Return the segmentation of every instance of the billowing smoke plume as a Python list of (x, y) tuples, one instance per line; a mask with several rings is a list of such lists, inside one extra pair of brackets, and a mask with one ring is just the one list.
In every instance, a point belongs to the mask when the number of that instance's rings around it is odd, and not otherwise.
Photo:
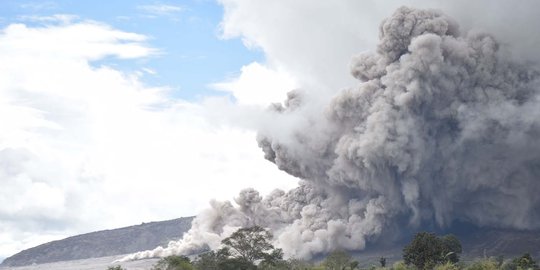
[(352, 75), (362, 82), (357, 86), (340, 92), (328, 104), (321, 115), (302, 108), (306, 107), (306, 93), (292, 92), (284, 105), (277, 105), (272, 108), (282, 116), (307, 119), (286, 137), (270, 130), (260, 131), (258, 141), (267, 158), (288, 173), (303, 179), (299, 187), (288, 192), (276, 191), (263, 198), (254, 190), (246, 189), (235, 199), (237, 206), (229, 202), (212, 202), (212, 207), (194, 220), (193, 227), (181, 241), (171, 243), (168, 247), (131, 255), (128, 259), (166, 255), (174, 253), (188, 254), (209, 248), (218, 248), (221, 240), (238, 228), (257, 224), (269, 228), (275, 235), (274, 244), (283, 249), (286, 255), (306, 258), (338, 248), (360, 250), (387, 231), (397, 232), (421, 226), (449, 227), (456, 221), (482, 226), (522, 229), (540, 229), (540, 108), (539, 73), (533, 64), (515, 62), (492, 36), (482, 33), (460, 33), (456, 22), (437, 11), (413, 9), (402, 7), (380, 25), (380, 41), (376, 51), (354, 57), (351, 67)]

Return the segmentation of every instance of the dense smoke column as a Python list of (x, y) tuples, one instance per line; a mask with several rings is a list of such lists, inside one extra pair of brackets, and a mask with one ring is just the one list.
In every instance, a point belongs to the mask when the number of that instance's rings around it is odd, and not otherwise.
[(361, 251), (367, 243), (376, 241), (381, 233), (405, 219), (407, 226), (403, 231), (425, 225), (434, 225), (444, 228), (456, 221), (482, 226), (522, 229), (540, 229), (540, 104), (538, 70), (534, 65), (513, 61), (491, 35), (480, 33), (460, 33), (456, 22), (437, 11), (412, 9), (403, 7), (382, 23), (380, 29), (380, 42), (376, 51), (355, 56), (351, 65), (351, 74), (361, 81), (358, 86), (338, 92), (321, 114), (306, 109), (309, 92), (292, 92), (284, 105), (275, 105), (271, 109), (281, 116), (304, 120), (287, 133), (265, 129), (258, 134), (258, 141), (267, 158), (281, 169), (303, 180), (298, 188), (287, 192), (277, 191), (264, 198), (252, 189), (243, 190), (236, 199), (237, 207), (229, 202), (213, 202), (211, 208), (196, 218), (192, 228), (182, 240), (171, 243), (169, 248), (135, 254), (132, 258), (162, 255), (168, 252), (185, 254), (219, 246), (219, 241), (240, 227), (258, 224), (272, 230), (275, 236), (275, 245), (282, 248), (287, 256), (307, 258), (339, 248)]
[[(349, 214), (341, 217), (350, 228), (356, 219), (371, 225), (349, 231), (351, 238), (356, 234), (367, 236), (378, 234), (396, 216), (406, 215), (413, 226), (435, 222), (438, 226), (449, 226), (457, 220), (481, 226), (532, 229), (540, 227), (539, 207), (540, 177), (540, 127), (538, 93), (538, 71), (534, 66), (512, 62), (500, 49), (500, 45), (490, 35), (472, 32), (461, 37), (456, 23), (438, 11), (399, 8), (394, 15), (381, 24), (379, 44), (376, 53), (365, 53), (353, 58), (351, 73), (362, 82), (358, 87), (349, 89), (337, 94), (328, 107), (326, 118), (315, 123), (321, 123), (333, 131), (327, 137), (312, 134), (313, 129), (299, 129), (294, 132), (296, 140), (286, 143), (261, 134), (259, 142), (267, 158), (276, 163), (279, 168), (319, 186), (327, 185), (331, 191), (344, 187), (354, 191), (334, 193), (348, 203)], [(294, 114), (299, 105), (289, 107), (279, 107), (279, 112)], [(332, 155), (315, 151), (321, 145), (331, 148)], [(355, 210), (349, 205), (354, 203), (362, 205)], [(366, 215), (368, 209), (377, 209), (374, 214)]]

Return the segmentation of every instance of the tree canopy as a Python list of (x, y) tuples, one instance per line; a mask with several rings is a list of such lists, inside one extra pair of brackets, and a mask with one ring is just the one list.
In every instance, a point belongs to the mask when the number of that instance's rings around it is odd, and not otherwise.
[(530, 269), (536, 270), (540, 268), (536, 262), (529, 253), (526, 253), (521, 256), (513, 259), (511, 263), (509, 268), (512, 269), (521, 269), (525, 270)]
[(189, 258), (185, 256), (174, 255), (172, 256), (165, 257), (161, 259), (157, 262), (157, 264), (151, 269), (154, 270), (194, 270), (193, 266), (192, 266)]
[(404, 262), (408, 265), (413, 265), (420, 269), (433, 269), (436, 265), (448, 262), (455, 263), (459, 261), (459, 255), (462, 251), (461, 243), (454, 235), (448, 235), (441, 237), (439, 237), (432, 233), (424, 232), (416, 234), (412, 242), (403, 248), (403, 256)]
[(352, 260), (352, 258), (350, 254), (343, 250), (336, 250), (332, 252), (326, 257), (326, 258), (323, 263), (326, 269), (331, 270), (353, 269), (357, 267), (358, 266), (358, 262)]
[(211, 251), (200, 255), (194, 263), (197, 269), (220, 270), (238, 270), (257, 269), (257, 265), (265, 269), (270, 269), (284, 264), (283, 257), (283, 253), (281, 249), (276, 249), (270, 242), (272, 238), (272, 234), (260, 226), (254, 226), (252, 227), (239, 229), (230, 236), (222, 240), (223, 247), (216, 251)]
[(248, 262), (253, 263), (260, 260), (282, 258), (282, 252), (278, 251), (276, 252), (272, 244), (269, 242), (273, 237), (270, 232), (259, 226), (254, 226), (247, 228), (242, 228), (233, 233), (230, 237), (225, 238), (221, 243), (224, 245), (230, 250), (232, 257)]

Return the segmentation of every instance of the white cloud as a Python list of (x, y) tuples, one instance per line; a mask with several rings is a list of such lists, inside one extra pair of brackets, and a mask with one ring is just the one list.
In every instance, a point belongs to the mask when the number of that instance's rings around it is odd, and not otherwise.
[(351, 56), (369, 47), (377, 37), (378, 22), (362, 16), (370, 14), (362, 11), (364, 1), (341, 1), (337, 3), (329, 1), (311, 1), (307, 0), (293, 1), (279, 0), (261, 4), (256, 1), (242, 0), (221, 0), (225, 12), (222, 24), (223, 36), (227, 38), (241, 37), (248, 46), (260, 47), (267, 56), (269, 66), (275, 66), (288, 73), (293, 75), (301, 86), (312, 88), (317, 87), (321, 91), (333, 92), (354, 82), (348, 71), (348, 66)]
[(241, 67), (241, 72), (239, 76), (228, 81), (212, 84), (211, 87), (218, 90), (230, 92), (240, 104), (251, 105), (262, 105), (266, 107), (271, 103), (276, 102), (280, 102), (286, 97), (286, 93), (297, 87), (297, 84), (289, 74), (276, 70), (271, 69), (256, 62)]
[(152, 17), (163, 16), (171, 16), (183, 11), (184, 11), (185, 8), (181, 6), (177, 5), (163, 4), (154, 4), (150, 5), (140, 5), (136, 8), (148, 14), (146, 15)]
[(60, 23), (67, 24), (72, 22), (79, 18), (78, 16), (70, 14), (53, 14), (55, 15), (47, 16), (30, 15), (26, 15), (18, 16), (19, 20), (26, 21), (34, 22), (49, 23)]
[[(143, 35), (119, 31), (95, 22), (87, 22), (85, 23), (70, 24), (62, 27), (58, 26), (54, 26), (42, 28), (30, 28), (23, 24), (12, 24), (5, 28), (0, 47), (6, 54), (7, 58), (19, 57), (31, 62), (35, 59), (46, 58), (52, 55), (59, 60), (72, 60), (77, 57), (80, 61), (99, 59), (111, 55), (121, 58), (136, 58), (150, 55), (157, 52), (155, 49), (148, 47), (141, 43), (147, 39)], [(9, 56), (10, 51), (17, 55)], [(35, 61), (39, 64), (41, 61)]]
[(29, 9), (34, 11), (49, 10), (57, 8), (57, 4), (55, 2), (49, 1), (41, 1), (37, 2), (28, 2), (20, 4), (20, 7), (24, 9)]
[(91, 65), (91, 61), (110, 56), (118, 58), (138, 58), (152, 56), (156, 50), (145, 45), (146, 37), (138, 34), (125, 32), (94, 22), (80, 22), (34, 28), (21, 24), (8, 25), (0, 34), (0, 168), (0, 176), (3, 187), (0, 192), (0, 257), (8, 256), (17, 251), (51, 239), (88, 231), (195, 214), (207, 205), (210, 198), (229, 199), (242, 188), (252, 186), (266, 193), (277, 187), (288, 188), (296, 185), (295, 179), (279, 171), (265, 159), (256, 144), (253, 131), (235, 128), (217, 119), (208, 122), (208, 115), (226, 115), (208, 103), (192, 103), (168, 98), (166, 87), (153, 87), (145, 85), (138, 79), (140, 75), (125, 73), (111, 67)]

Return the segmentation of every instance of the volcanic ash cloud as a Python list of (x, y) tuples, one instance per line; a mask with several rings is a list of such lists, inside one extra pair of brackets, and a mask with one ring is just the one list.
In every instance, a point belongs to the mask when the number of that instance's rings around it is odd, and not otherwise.
[(397, 234), (425, 226), (449, 227), (457, 221), (483, 226), (520, 229), (540, 229), (540, 116), (539, 75), (537, 65), (514, 61), (493, 37), (484, 33), (460, 33), (457, 23), (440, 12), (402, 7), (380, 25), (380, 41), (375, 52), (363, 53), (352, 59), (351, 74), (361, 82), (358, 86), (338, 92), (323, 110), (315, 113), (309, 108), (309, 90), (291, 92), (285, 104), (271, 107), (279, 116), (302, 119), (294, 129), (283, 132), (270, 128), (259, 132), (258, 142), (266, 157), (281, 169), (302, 179), (299, 187), (288, 192), (276, 191), (263, 198), (253, 189), (242, 190), (234, 202), (212, 202), (210, 208), (195, 219), (191, 230), (179, 242), (171, 242), (168, 247), (134, 254), (125, 259), (195, 253), (205, 249), (219, 247), (220, 241), (238, 228), (258, 224), (274, 232), (275, 245), (283, 249), (287, 256), (306, 258), (338, 248), (360, 250), (371, 242), (376, 242), (385, 231)]

